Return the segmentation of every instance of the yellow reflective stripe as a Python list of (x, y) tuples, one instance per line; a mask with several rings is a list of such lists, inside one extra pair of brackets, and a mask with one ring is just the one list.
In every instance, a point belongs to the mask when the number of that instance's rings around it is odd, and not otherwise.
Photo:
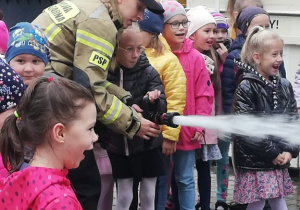
[(111, 83), (107, 81), (106, 80), (102, 86), (105, 88), (106, 88), (112, 84), (113, 83)]
[(109, 56), (109, 58), (111, 58), (114, 51), (114, 46), (109, 42), (97, 36), (85, 31), (78, 29), (77, 32), (77, 36), (76, 41), (77, 41), (88, 46), (89, 46), (102, 52)]
[(47, 36), (48, 40), (48, 41), (52, 41), (54, 38), (61, 30), (55, 23), (51, 23), (45, 30), (45, 35)]
[(109, 109), (104, 115), (105, 116), (100, 117), (99, 119), (102, 123), (107, 124), (113, 123), (119, 116), (120, 113), (122, 108), (122, 102), (114, 96), (113, 101), (110, 108)]

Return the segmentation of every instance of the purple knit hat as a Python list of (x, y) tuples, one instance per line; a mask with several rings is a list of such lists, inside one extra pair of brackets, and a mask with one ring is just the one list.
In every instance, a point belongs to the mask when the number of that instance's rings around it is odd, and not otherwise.
[(264, 14), (269, 16), (269, 14), (263, 9), (259, 7), (253, 6), (249, 6), (245, 8), (238, 14), (236, 21), (236, 24), (237, 28), (241, 30), (241, 31), (244, 36), (247, 32), (249, 26), (253, 18), (260, 14)]

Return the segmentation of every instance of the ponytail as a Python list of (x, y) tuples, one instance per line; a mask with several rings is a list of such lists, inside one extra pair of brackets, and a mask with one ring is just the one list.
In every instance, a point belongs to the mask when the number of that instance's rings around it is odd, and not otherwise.
[(5, 121), (1, 130), (0, 143), (0, 151), (2, 156), (4, 167), (11, 173), (17, 171), (21, 166), (24, 161), (24, 144), (19, 135), (18, 123), (21, 123), (19, 118), (18, 118), (13, 114), (9, 116), (8, 116)]
[(255, 26), (250, 32), (247, 37), (245, 42), (241, 51), (241, 61), (253, 67), (255, 67), (256, 64), (255, 63), (252, 56), (254, 51), (260, 44), (257, 39), (254, 41), (252, 40), (253, 36), (259, 32), (264, 31), (264, 29), (263, 28), (259, 26)]

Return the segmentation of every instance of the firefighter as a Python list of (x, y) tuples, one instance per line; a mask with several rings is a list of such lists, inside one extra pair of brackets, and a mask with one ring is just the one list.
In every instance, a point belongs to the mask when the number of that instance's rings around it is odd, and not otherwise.
[[(163, 13), (164, 11), (160, 4), (153, 0), (106, 0), (105, 4), (98, 0), (71, 0), (67, 1), (62, 1), (45, 9), (32, 23), (42, 28), (48, 38), (50, 46), (50, 60), (46, 70), (49, 73), (54, 73), (60, 76), (68, 78), (81, 84), (91, 90), (95, 98), (98, 114), (98, 121), (115, 131), (132, 138), (137, 135), (145, 139), (152, 137), (156, 137), (160, 131), (157, 125), (145, 119), (132, 108), (127, 106), (130, 102), (131, 95), (124, 90), (106, 81), (107, 72), (110, 68), (115, 48), (117, 44), (117, 34), (137, 20), (142, 20), (144, 16), (144, 9), (146, 8), (155, 13)], [(75, 192), (84, 209), (96, 209), (100, 193), (100, 176), (98, 170), (92, 151), (91, 151), (77, 169), (69, 172), (69, 177), (74, 187)]]

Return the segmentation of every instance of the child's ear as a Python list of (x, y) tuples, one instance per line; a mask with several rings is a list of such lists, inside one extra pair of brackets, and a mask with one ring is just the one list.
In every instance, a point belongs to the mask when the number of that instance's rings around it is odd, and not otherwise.
[(193, 40), (194, 42), (195, 38), (195, 34), (197, 33), (192, 33), (194, 34), (190, 35), (189, 39)]
[(51, 131), (51, 136), (53, 141), (59, 143), (63, 143), (65, 139), (65, 135), (66, 127), (61, 123), (56, 123), (53, 127)]
[(256, 64), (260, 64), (260, 56), (258, 52), (254, 52), (252, 55), (252, 57), (254, 61)]

